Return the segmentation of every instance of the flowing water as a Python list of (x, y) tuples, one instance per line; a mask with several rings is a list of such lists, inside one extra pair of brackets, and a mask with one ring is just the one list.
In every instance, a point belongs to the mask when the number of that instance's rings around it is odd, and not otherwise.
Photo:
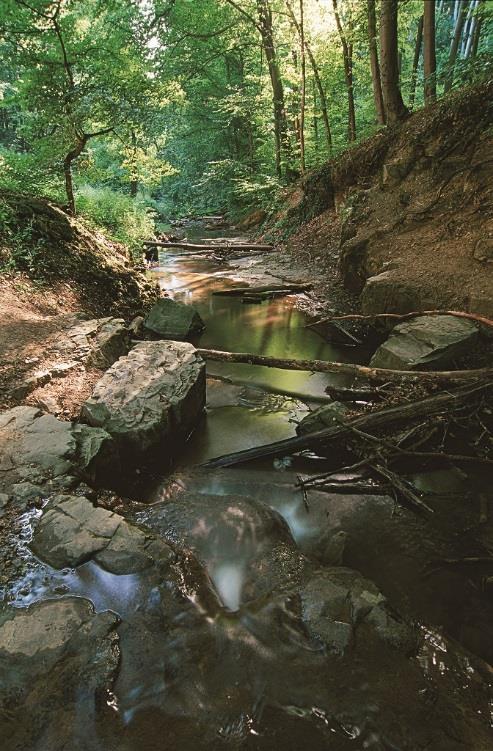
[[(446, 632), (488, 659), (492, 658), (490, 613), (476, 582), (465, 572), (439, 569), (421, 576), (428, 561), (444, 552), (460, 555), (467, 546), (468, 511), (462, 501), (469, 491), (467, 478), (459, 474), (416, 478), (423, 488), (439, 487), (432, 522), (396, 506), (393, 498), (384, 496), (351, 496), (309, 492), (309, 506), (295, 485), (298, 472), (317, 472), (324, 460), (309, 457), (211, 472), (196, 467), (210, 457), (294, 435), (296, 422), (323, 398), (330, 376), (242, 365), (211, 362), (208, 366), (208, 400), (205, 418), (190, 440), (173, 475), (154, 484), (146, 505), (133, 514), (133, 520), (168, 541), (179, 553), (176, 565), (163, 573), (158, 567), (124, 577), (110, 574), (92, 562), (60, 573), (33, 561), (29, 576), (17, 583), (14, 604), (21, 607), (39, 599), (76, 594), (90, 599), (99, 613), (110, 608), (120, 616), (119, 637), (120, 661), (116, 680), (102, 705), (83, 706), (74, 722), (72, 749), (111, 751), (194, 751), (202, 749), (245, 749), (249, 751), (374, 749), (433, 750), (486, 749), (491, 719), (488, 669), (442, 635)], [(247, 257), (235, 269), (199, 257), (166, 253), (153, 273), (174, 298), (195, 305), (207, 325), (199, 346), (291, 358), (364, 360), (368, 352), (333, 347), (307, 327), (308, 320), (288, 297), (248, 306), (236, 298), (213, 296), (212, 291), (258, 278), (258, 272)], [(346, 540), (342, 563), (351, 569), (332, 567), (333, 538), (343, 533)], [(378, 590), (366, 576), (391, 600), (387, 609)], [(396, 607), (407, 622), (393, 612)]]

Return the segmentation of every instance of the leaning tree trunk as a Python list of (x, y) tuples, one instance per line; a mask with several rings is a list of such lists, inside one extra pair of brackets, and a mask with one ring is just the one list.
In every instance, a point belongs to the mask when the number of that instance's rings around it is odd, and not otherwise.
[(338, 7), (337, 0), (332, 0), (333, 4), (334, 13), (343, 51), (343, 58), (344, 70), (348, 99), (348, 142), (356, 141), (356, 125), (353, 78), (353, 43), (348, 39), (342, 24)]
[(403, 102), (399, 82), (397, 15), (398, 11), (397, 0), (381, 0), (380, 49), (381, 78), (383, 98), (385, 106), (386, 122), (392, 124), (405, 117), (409, 113)]
[(75, 147), (66, 154), (63, 164), (65, 182), (65, 186), (69, 213), (74, 217), (76, 214), (76, 207), (74, 190), (73, 185), (72, 167), (73, 163), (81, 154), (88, 140), (86, 136), (79, 138)]
[(435, 34), (435, 1), (424, 0), (424, 24), (423, 28), (424, 50), (424, 72), (425, 84), (424, 88), (425, 104), (430, 104), (436, 100), (436, 57)]
[(382, 92), (380, 69), (378, 57), (376, 35), (377, 37), (375, 7), (375, 0), (368, 0), (368, 33), (371, 71), (374, 99), (378, 124), (385, 124), (385, 111)]
[(454, 70), (455, 63), (464, 25), (465, 17), (464, 13), (465, 9), (465, 0), (459, 0), (457, 7), (457, 11), (455, 27), (450, 49), (448, 64), (448, 68), (444, 84), (444, 93), (448, 92), (452, 87), (453, 84)]
[(418, 23), (415, 46), (413, 62), (410, 93), (409, 106), (412, 111), (414, 106), (418, 69), (423, 37), (423, 16), (421, 16)]

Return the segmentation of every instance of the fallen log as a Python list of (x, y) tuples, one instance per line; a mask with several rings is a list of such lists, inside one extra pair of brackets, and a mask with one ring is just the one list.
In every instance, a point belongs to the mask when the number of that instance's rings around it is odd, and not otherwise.
[(487, 326), (493, 327), (493, 320), (477, 314), (462, 311), (446, 310), (427, 310), (423, 311), (416, 311), (404, 314), (390, 313), (368, 314), (370, 315), (356, 314), (350, 314), (325, 318), (315, 321), (312, 325), (323, 323), (330, 323), (335, 321), (348, 320), (359, 320), (390, 319), (402, 321), (421, 316), (429, 316), (448, 315), (472, 320)]
[(217, 380), (228, 384), (251, 389), (279, 396), (281, 396), (306, 403), (311, 403), (329, 404), (334, 401), (330, 396), (318, 395), (310, 395), (305, 393), (292, 390), (283, 389), (265, 384), (260, 384), (242, 379), (216, 374), (211, 374), (207, 373), (207, 378), (213, 380)]
[(241, 251), (249, 250), (264, 251), (268, 251), (273, 250), (273, 246), (264, 244), (242, 244), (238, 243), (234, 244), (224, 244), (220, 245), (211, 243), (205, 244), (182, 242), (145, 241), (144, 240), (143, 245), (151, 247), (160, 247), (181, 249), (199, 251), (197, 250), (208, 251), (212, 251), (225, 250), (232, 251), (236, 250)]
[(205, 359), (209, 360), (256, 365), (291, 370), (298, 370), (312, 372), (338, 373), (355, 377), (363, 377), (370, 381), (379, 382), (401, 382), (405, 381), (414, 382), (445, 383), (476, 380), (488, 381), (493, 380), (493, 368), (449, 371), (412, 371), (384, 369), (358, 365), (351, 363), (341, 363), (333, 361), (311, 360), (297, 360), (278, 358), (247, 353), (240, 353), (198, 348), (197, 353)]
[(350, 388), (330, 385), (325, 388), (325, 392), (330, 396), (331, 400), (334, 400), (346, 402), (353, 402), (357, 401), (370, 402), (380, 400), (385, 396), (385, 392), (377, 387), (376, 388), (352, 387)]
[(493, 387), (493, 381), (459, 389), (453, 392), (442, 393), (415, 402), (384, 409), (354, 418), (315, 432), (236, 452), (212, 459), (201, 466), (210, 469), (231, 466), (262, 458), (274, 458), (293, 454), (309, 449), (313, 450), (322, 446), (326, 447), (335, 440), (340, 444), (342, 440), (352, 437), (356, 428), (366, 432), (382, 429), (388, 430), (402, 422), (425, 417), (429, 418), (449, 411), (453, 408), (468, 402), (469, 398), (479, 397)]
[(313, 285), (309, 283), (291, 283), (293, 284), (270, 285), (266, 285), (254, 287), (236, 287), (228, 289), (217, 290), (212, 293), (215, 296), (241, 296), (245, 295), (251, 297), (259, 295), (283, 293), (287, 294), (304, 292), (312, 289)]

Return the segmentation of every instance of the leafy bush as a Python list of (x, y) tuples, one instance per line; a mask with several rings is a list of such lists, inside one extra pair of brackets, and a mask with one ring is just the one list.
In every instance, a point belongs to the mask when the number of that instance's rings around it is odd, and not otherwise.
[(9, 203), (0, 196), (0, 271), (26, 271), (38, 278), (43, 275), (46, 243), (43, 238), (34, 239), (31, 222), (21, 228), (17, 223), (15, 213)]
[(86, 184), (78, 187), (76, 198), (78, 212), (93, 224), (109, 232), (114, 239), (127, 245), (133, 254), (140, 253), (143, 240), (149, 237), (154, 233), (155, 225), (155, 212), (150, 208), (142, 197), (133, 198), (126, 194), (111, 189), (107, 187), (93, 187)]
[(62, 202), (66, 200), (60, 179), (50, 164), (39, 153), (29, 152), (19, 152), (0, 146), (0, 189), (2, 188), (16, 192), (35, 195), (43, 195), (55, 201)]

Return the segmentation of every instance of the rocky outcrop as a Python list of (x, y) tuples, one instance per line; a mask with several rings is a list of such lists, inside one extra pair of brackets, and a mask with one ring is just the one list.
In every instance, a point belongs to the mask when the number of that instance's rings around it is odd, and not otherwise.
[(185, 439), (197, 424), (205, 405), (205, 364), (191, 344), (179, 342), (141, 342), (131, 350), (128, 356), (121, 358), (109, 369), (98, 383), (91, 398), (82, 407), (82, 419), (91, 425), (105, 429), (115, 440), (124, 456), (134, 462), (144, 454), (162, 448), (171, 456), (178, 444)]
[(458, 357), (462, 356), (473, 346), (477, 343), (479, 335), (477, 327), (473, 322), (453, 316), (442, 315), (440, 316), (422, 316), (400, 324), (395, 327), (387, 340), (377, 349), (370, 362), (371, 366), (383, 368), (411, 370), (432, 367), (437, 369), (449, 365)]
[(334, 425), (341, 421), (346, 416), (350, 410), (346, 405), (340, 402), (335, 401), (314, 410), (301, 420), (296, 429), (297, 435), (305, 435)]
[(124, 520), (122, 516), (102, 508), (95, 507), (86, 497), (62, 495), (52, 498), (36, 528), (31, 545), (32, 551), (41, 559), (55, 568), (75, 567), (93, 558), (108, 571), (117, 574), (128, 574), (143, 570), (158, 560), (169, 560), (173, 554), (166, 544)]
[(118, 666), (119, 655), (116, 628), (120, 620), (115, 613), (107, 611), (96, 614), (91, 602), (79, 597), (66, 597), (62, 599), (40, 602), (23, 609), (0, 607), (0, 729), (3, 749), (48, 749), (53, 750), (100, 748), (96, 730), (99, 720), (108, 721), (109, 709), (98, 699), (109, 691)]
[[(73, 423), (59, 421), (53, 416), (33, 407), (20, 406), (0, 413), (0, 492), (16, 495), (19, 486), (28, 483), (35, 489), (41, 487), (45, 497), (54, 489), (78, 484), (80, 475), (92, 480), (107, 481), (118, 471), (119, 463), (109, 435), (103, 430)], [(26, 498), (25, 491), (22, 496)]]
[(203, 331), (205, 325), (197, 311), (191, 306), (166, 298), (162, 298), (152, 307), (144, 321), (144, 328), (153, 335), (160, 338), (181, 341), (187, 340)]

